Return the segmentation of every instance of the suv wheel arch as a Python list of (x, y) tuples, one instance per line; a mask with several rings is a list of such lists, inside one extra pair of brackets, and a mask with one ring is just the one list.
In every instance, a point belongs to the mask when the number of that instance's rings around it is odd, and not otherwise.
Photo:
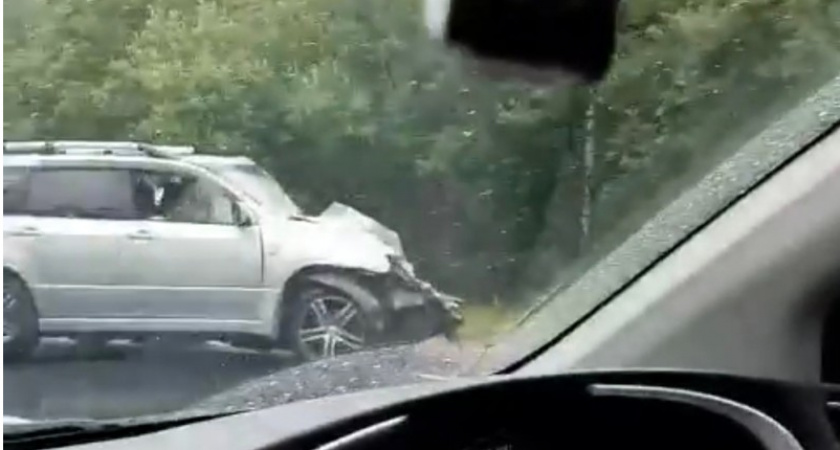
[(367, 316), (374, 332), (380, 334), (386, 330), (387, 315), (385, 307), (365, 281), (373, 275), (361, 271), (329, 266), (311, 266), (298, 271), (286, 282), (282, 293), (281, 304), (278, 310), (281, 329), (279, 335), (283, 334), (282, 329), (286, 320), (290, 315), (290, 308), (295, 307), (296, 297), (307, 284), (315, 284), (323, 287), (335, 289), (345, 292), (354, 298)]

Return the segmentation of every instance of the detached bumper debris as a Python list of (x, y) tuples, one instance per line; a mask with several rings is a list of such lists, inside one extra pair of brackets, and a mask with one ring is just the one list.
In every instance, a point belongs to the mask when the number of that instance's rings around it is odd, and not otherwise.
[(462, 309), (463, 304), (463, 300), (450, 295), (440, 293), (438, 298), (442, 305), (445, 311), (443, 329), (443, 333), (449, 340), (457, 340), (457, 332), (460, 326), (464, 321)]
[(457, 339), (457, 330), (464, 320), (462, 311), (463, 301), (456, 297), (439, 291), (429, 283), (418, 278), (414, 275), (412, 267), (404, 260), (394, 258), (392, 262), (392, 272), (395, 276), (397, 281), (392, 289), (392, 304), (395, 315), (395, 319), (392, 329), (395, 340), (417, 340), (442, 334), (451, 340)]
[(440, 315), (441, 315), (440, 322), (441, 332), (449, 338), (454, 338), (458, 327), (464, 322), (463, 313), (463, 300), (454, 296), (440, 292), (428, 283), (421, 281), (424, 291), (431, 302), (436, 303), (441, 308)]

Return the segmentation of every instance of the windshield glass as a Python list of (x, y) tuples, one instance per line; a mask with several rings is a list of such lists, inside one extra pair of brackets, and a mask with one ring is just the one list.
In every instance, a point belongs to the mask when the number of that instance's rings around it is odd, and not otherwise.
[(275, 210), (280, 214), (293, 215), (300, 212), (298, 207), (286, 193), (278, 182), (267, 172), (259, 166), (251, 164), (212, 165), (207, 163), (206, 167), (226, 179), (262, 206)]
[[(836, 121), (840, 67), (840, 4), (835, 0), (635, 0), (623, 2), (615, 63), (599, 86), (538, 87), (490, 81), (426, 36), (418, 0), (275, 0), (176, 1), (5, 0), (4, 5), (4, 140), (9, 141), (92, 141), (195, 146), (195, 157), (247, 157), (254, 164), (214, 163), (135, 152), (128, 143), (124, 154), (59, 155), (23, 145), (4, 161), (4, 414), (34, 420), (73, 418), (104, 419), (181, 411), (256, 408), (363, 389), (491, 372), (530, 354), (620, 289), (675, 244)], [(212, 168), (267, 208), (248, 209), (191, 163)], [(698, 189), (707, 196), (676, 209), (669, 207)], [(644, 232), (645, 249), (623, 247)], [(721, 167), (738, 173), (719, 177)]]

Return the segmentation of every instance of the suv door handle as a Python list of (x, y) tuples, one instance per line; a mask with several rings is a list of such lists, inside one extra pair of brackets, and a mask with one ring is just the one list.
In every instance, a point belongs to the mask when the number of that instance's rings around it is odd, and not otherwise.
[(153, 236), (151, 232), (147, 230), (142, 229), (128, 234), (129, 239), (136, 240), (152, 240)]
[(43, 234), (40, 229), (34, 226), (24, 226), (16, 230), (12, 230), (8, 233), (13, 236), (39, 236)]

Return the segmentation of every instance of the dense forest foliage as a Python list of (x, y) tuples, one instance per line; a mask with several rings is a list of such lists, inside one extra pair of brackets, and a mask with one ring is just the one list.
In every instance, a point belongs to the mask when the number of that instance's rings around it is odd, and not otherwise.
[(249, 155), (267, 168), (308, 212), (317, 213), (333, 200), (350, 204), (397, 230), (422, 274), (443, 288), (474, 301), (515, 301), (545, 288), (582, 255), (605, 250), (715, 163), (840, 71), (840, 3), (836, 0), (627, 0), (622, 8), (618, 55), (610, 75), (598, 88), (549, 89), (495, 84), (473, 73), (425, 37), (418, 0), (5, 0), (4, 139), (113, 139), (196, 145), (205, 151)]

